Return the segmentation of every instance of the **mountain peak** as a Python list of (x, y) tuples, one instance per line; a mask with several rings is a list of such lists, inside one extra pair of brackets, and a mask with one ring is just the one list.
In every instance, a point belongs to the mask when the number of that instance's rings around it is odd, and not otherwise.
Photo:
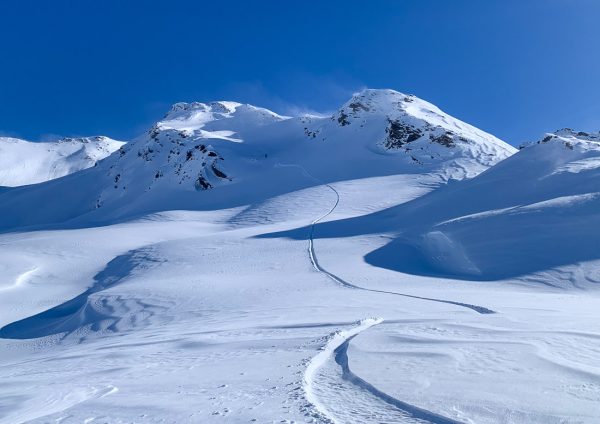
[(241, 103), (226, 101), (216, 101), (208, 103), (198, 102), (180, 102), (173, 104), (163, 119), (172, 119), (181, 116), (186, 116), (192, 113), (196, 112), (229, 113), (233, 113), (238, 107), (243, 105)]
[(589, 133), (581, 131), (576, 131), (569, 128), (564, 128), (551, 133), (546, 133), (542, 139), (536, 142), (525, 143), (519, 147), (521, 149), (528, 148), (535, 145), (559, 145), (567, 148), (572, 151), (576, 145), (585, 150), (592, 148), (591, 149), (597, 150), (600, 146), (600, 133)]
[(256, 124), (276, 122), (287, 118), (267, 109), (231, 101), (216, 101), (207, 103), (198, 102), (186, 103), (182, 102), (174, 104), (157, 126), (167, 128), (197, 130), (217, 121), (234, 118), (234, 121), (229, 121), (227, 125), (232, 126), (247, 126), (247, 124)]
[[(600, 142), (600, 133), (589, 133), (581, 131), (576, 131), (572, 129), (568, 128), (564, 128), (555, 132), (553, 135), (564, 138), (576, 138), (580, 140), (589, 141)], [(552, 134), (547, 134), (550, 135)]]
[[(308, 117), (288, 118), (261, 107), (230, 101), (175, 103), (164, 117), (138, 138), (124, 146), (89, 172), (63, 180), (64, 186), (86, 184), (86, 195), (73, 201), (78, 213), (86, 213), (94, 209), (101, 209), (100, 215), (137, 213), (142, 210), (158, 210), (165, 207), (193, 207), (211, 201), (235, 204), (243, 197), (251, 199), (253, 193), (280, 192), (288, 187), (302, 187), (315, 181), (301, 176), (290, 178), (290, 171), (280, 164), (298, 166), (325, 180), (370, 177), (403, 173), (412, 174), (425, 173), (438, 175), (441, 180), (470, 178), (514, 153), (515, 149), (500, 140), (445, 113), (433, 105), (414, 96), (387, 89), (367, 89), (356, 94), (332, 117)], [(277, 180), (283, 176), (290, 179), (286, 183)], [(77, 192), (69, 187), (65, 192)]]
[(352, 95), (352, 98), (343, 105), (340, 110), (356, 116), (362, 113), (375, 113), (388, 112), (395, 109), (403, 109), (406, 103), (412, 103), (417, 97), (410, 95), (406, 95), (397, 91), (389, 89), (364, 89)]
[[(404, 156), (408, 161), (418, 165), (437, 165), (444, 161), (467, 158), (485, 167), (490, 166), (514, 153), (516, 149), (495, 137), (447, 114), (434, 105), (413, 95), (409, 95), (390, 89), (365, 89), (353, 95), (331, 118), (330, 128), (324, 129), (310, 130), (310, 134), (314, 137), (328, 133), (345, 132), (344, 136), (334, 135), (339, 138), (346, 140), (354, 137), (363, 140), (369, 140), (369, 148), (382, 153)], [(352, 136), (348, 133), (357, 133)]]
[(57, 140), (56, 143), (64, 143), (62, 144), (71, 143), (85, 145), (96, 146), (99, 148), (109, 148), (111, 152), (115, 150), (123, 144), (123, 142), (117, 141), (105, 136), (86, 136), (84, 137), (63, 137)]

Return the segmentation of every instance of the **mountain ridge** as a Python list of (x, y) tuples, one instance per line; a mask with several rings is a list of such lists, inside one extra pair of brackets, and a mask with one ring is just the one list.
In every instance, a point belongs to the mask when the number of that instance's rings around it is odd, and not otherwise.
[[(400, 174), (435, 174), (441, 181), (470, 178), (513, 154), (517, 150), (493, 136), (446, 114), (429, 102), (392, 90), (369, 89), (356, 94), (330, 117), (301, 116), (287, 117), (257, 106), (226, 101), (203, 103), (175, 103), (160, 121), (90, 169), (66, 177), (52, 184), (42, 185), (32, 190), (9, 191), (2, 193), (4, 213), (22, 224), (49, 222), (36, 212), (19, 213), (37, 198), (48, 199), (48, 207), (56, 213), (50, 222), (91, 214), (115, 217), (176, 208), (187, 209), (240, 206), (248, 202), (315, 184), (314, 180), (298, 177), (297, 171), (281, 168), (280, 164), (298, 164), (322, 181), (330, 181)], [(54, 200), (57, 192), (61, 202)]]

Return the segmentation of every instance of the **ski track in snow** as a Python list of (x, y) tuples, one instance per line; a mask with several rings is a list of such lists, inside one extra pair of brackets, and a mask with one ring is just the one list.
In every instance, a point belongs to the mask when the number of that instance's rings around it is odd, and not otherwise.
[[(336, 201), (332, 208), (325, 214), (312, 221), (309, 236), (309, 244), (308, 251), (311, 262), (313, 266), (318, 272), (322, 273), (335, 282), (345, 287), (372, 292), (401, 296), (416, 299), (454, 305), (470, 309), (482, 314), (492, 314), (496, 312), (483, 306), (470, 304), (454, 301), (441, 299), (424, 297), (402, 293), (375, 289), (371, 289), (353, 284), (330, 272), (320, 265), (314, 247), (314, 238), (315, 226), (322, 220), (334, 212), (339, 203), (340, 199), (339, 194), (335, 188), (328, 184), (322, 184), (331, 190), (336, 196)], [(316, 178), (311, 176), (305, 169), (304, 171), (307, 175), (316, 180)]]
[(333, 417), (333, 413), (320, 401), (317, 395), (319, 391), (318, 384), (316, 378), (319, 374), (320, 369), (330, 360), (336, 349), (352, 337), (369, 328), (382, 322), (382, 318), (373, 318), (360, 321), (356, 327), (348, 330), (337, 331), (330, 336), (329, 340), (318, 354), (311, 359), (305, 370), (303, 384), (307, 399), (317, 410), (322, 415), (329, 418)]
[(366, 423), (370, 422), (385, 423), (437, 424), (462, 424), (460, 422), (412, 405), (395, 398), (381, 391), (365, 380), (353, 373), (349, 366), (347, 351), (351, 340), (362, 332), (384, 321), (380, 318), (371, 318), (360, 321), (356, 327), (334, 333), (330, 336), (329, 340), (320, 352), (312, 358), (307, 367), (304, 376), (304, 388), (307, 399), (328, 422), (338, 423)]
[[(334, 333), (321, 352), (311, 360), (305, 372), (304, 387), (307, 399), (319, 412), (333, 422), (360, 423), (375, 421), (379, 423), (391, 422), (442, 424), (460, 424), (460, 422), (437, 414), (399, 400), (381, 391), (367, 381), (356, 375), (350, 370), (347, 351), (351, 340), (363, 331), (384, 321), (380, 318), (363, 320), (353, 329)], [(300, 165), (285, 165), (281, 166), (296, 166), (302, 170), (304, 174), (330, 189), (337, 196), (334, 205), (324, 214), (313, 220), (310, 227), (308, 252), (310, 260), (314, 269), (344, 287), (349, 288), (459, 306), (472, 310), (480, 314), (492, 314), (496, 312), (482, 306), (448, 300), (424, 297), (389, 291), (367, 288), (355, 285), (330, 272), (319, 264), (314, 245), (315, 225), (334, 212), (340, 201), (339, 192), (332, 186), (321, 182)], [(321, 399), (329, 400), (326, 405)], [(348, 409), (348, 404), (353, 406)]]
[(399, 400), (381, 391), (365, 380), (353, 373), (349, 367), (347, 350), (350, 342), (356, 335), (350, 337), (335, 350), (335, 362), (342, 368), (342, 378), (350, 382), (384, 402), (398, 409), (401, 414), (404, 421), (409, 422), (444, 424), (461, 424), (461, 422), (442, 416)]

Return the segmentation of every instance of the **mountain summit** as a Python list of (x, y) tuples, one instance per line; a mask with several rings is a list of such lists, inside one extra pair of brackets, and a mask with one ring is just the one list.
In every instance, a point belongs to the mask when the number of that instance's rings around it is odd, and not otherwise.
[(316, 120), (307, 130), (310, 136), (324, 140), (333, 138), (351, 148), (364, 147), (375, 153), (396, 156), (400, 162), (410, 164), (419, 172), (426, 168), (445, 168), (448, 178), (460, 179), (473, 176), (511, 155), (516, 151), (513, 147), (493, 136), (459, 120), (445, 113), (432, 104), (412, 95), (407, 95), (390, 89), (366, 89), (356, 94), (347, 102), (328, 120)]
[[(225, 101), (206, 103), (177, 103), (145, 133), (125, 145), (93, 168), (70, 176), (50, 185), (41, 185), (34, 189), (2, 193), (4, 213), (15, 218), (13, 225), (59, 219), (72, 218), (93, 212), (94, 216), (114, 217), (168, 209), (201, 209), (217, 203), (223, 207), (247, 204), (261, 198), (316, 184), (316, 180), (324, 181), (392, 175), (401, 173), (437, 175), (441, 180), (470, 178), (514, 153), (514, 148), (494, 137), (446, 114), (433, 105), (418, 98), (391, 90), (365, 90), (355, 95), (330, 117), (307, 116), (287, 117), (256, 106)], [(52, 213), (41, 216), (29, 205), (35, 199), (45, 199)]]

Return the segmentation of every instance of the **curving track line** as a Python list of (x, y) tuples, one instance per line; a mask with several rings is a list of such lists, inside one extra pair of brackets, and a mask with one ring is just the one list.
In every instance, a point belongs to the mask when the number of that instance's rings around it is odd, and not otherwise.
[[(323, 414), (337, 423), (341, 417), (344, 422), (356, 422), (379, 421), (391, 419), (395, 422), (434, 424), (461, 424), (460, 422), (404, 402), (383, 392), (350, 370), (347, 351), (351, 340), (361, 332), (384, 321), (380, 319), (364, 321), (355, 329), (338, 333), (311, 362), (305, 373), (305, 390), (309, 401)], [(472, 310), (480, 314), (495, 314), (493, 310), (482, 306), (449, 300), (425, 297), (390, 291), (366, 288), (349, 282), (329, 271), (320, 264), (315, 250), (314, 235), (316, 225), (334, 212), (340, 201), (340, 195), (332, 185), (322, 183), (301, 166), (296, 165), (308, 177), (330, 189), (337, 196), (334, 205), (325, 213), (311, 222), (309, 236), (308, 254), (313, 268), (341, 286), (354, 289), (458, 306)], [(340, 402), (334, 402), (327, 406), (319, 399), (320, 395), (334, 394), (342, 400), (345, 395), (354, 401), (359, 401), (353, 393), (357, 389), (363, 401), (369, 404), (369, 408), (376, 407), (361, 418), (358, 410), (352, 411), (348, 417), (344, 411), (334, 411), (329, 409)], [(334, 363), (339, 371), (331, 371)]]
[(372, 318), (359, 321), (355, 327), (333, 333), (324, 347), (309, 363), (304, 373), (304, 388), (307, 399), (315, 408), (324, 422), (350, 424), (381, 423), (430, 424), (464, 424), (455, 420), (397, 399), (378, 389), (370, 383), (353, 373), (350, 369), (347, 350), (352, 339), (364, 331), (383, 322), (382, 318)]
[[(314, 247), (314, 238), (315, 226), (322, 220), (331, 214), (339, 204), (340, 198), (339, 194), (335, 188), (328, 184), (322, 184), (327, 187), (335, 194), (336, 198), (335, 203), (329, 211), (311, 222), (308, 251), (311, 262), (313, 266), (318, 272), (322, 273), (335, 282), (345, 287), (372, 292), (387, 294), (422, 300), (441, 303), (449, 304), (470, 309), (481, 314), (492, 314), (496, 312), (483, 306), (470, 304), (449, 300), (425, 297), (390, 291), (367, 288), (353, 284), (328, 271), (320, 265)], [(311, 175), (305, 170), (304, 171), (307, 175), (316, 180), (316, 178)]]
[(404, 416), (404, 420), (412, 420), (419, 422), (437, 424), (462, 424), (461, 422), (443, 416), (407, 403), (393, 397), (381, 391), (365, 380), (353, 373), (349, 367), (347, 351), (350, 342), (356, 335), (350, 337), (334, 351), (335, 357), (335, 362), (342, 368), (342, 378), (365, 390), (375, 397), (393, 407), (397, 408)]

